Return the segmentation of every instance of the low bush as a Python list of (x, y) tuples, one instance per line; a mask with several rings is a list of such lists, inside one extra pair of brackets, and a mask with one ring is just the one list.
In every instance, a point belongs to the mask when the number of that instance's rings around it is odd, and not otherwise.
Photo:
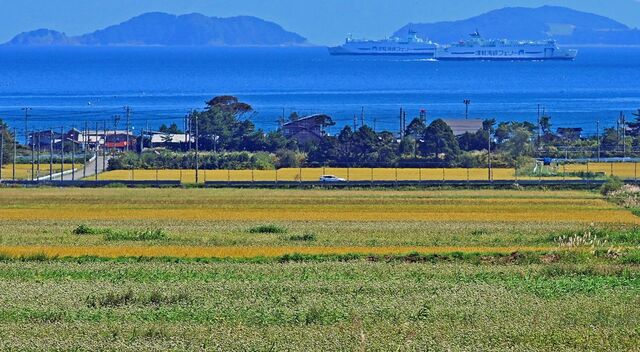
[(174, 294), (165, 294), (158, 290), (155, 290), (148, 294), (135, 294), (130, 288), (129, 290), (120, 292), (109, 292), (105, 294), (88, 296), (85, 300), (87, 307), (92, 308), (101, 308), (105, 307), (110, 308), (137, 304), (153, 306), (172, 305), (182, 303), (191, 303), (192, 300), (189, 294), (185, 292)]
[(149, 229), (145, 230), (138, 230), (116, 231), (112, 230), (105, 233), (104, 237), (105, 241), (143, 241), (162, 240), (167, 238), (166, 233), (161, 229)]
[(299, 235), (294, 235), (290, 237), (289, 238), (290, 241), (314, 241), (317, 239), (316, 238), (315, 234), (309, 233), (305, 233), (307, 234)]
[(607, 196), (608, 196), (614, 192), (619, 191), (624, 187), (623, 181), (616, 177), (610, 177), (602, 186), (600, 191), (602, 195)]
[(93, 228), (83, 224), (81, 224), (73, 230), (73, 234), (78, 235), (93, 235), (100, 234), (99, 229)]
[(104, 235), (104, 241), (146, 241), (167, 239), (167, 235), (164, 230), (160, 229), (130, 230), (119, 230), (108, 228), (95, 228), (85, 225), (80, 225), (72, 232), (77, 235)]
[(261, 225), (249, 229), (249, 233), (260, 234), (283, 234), (287, 232), (287, 229), (283, 227), (276, 225)]

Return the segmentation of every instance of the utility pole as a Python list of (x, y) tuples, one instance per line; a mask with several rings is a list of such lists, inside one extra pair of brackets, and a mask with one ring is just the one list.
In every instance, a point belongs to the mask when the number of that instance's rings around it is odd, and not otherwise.
[(488, 139), (488, 178), (489, 182), (492, 182), (492, 165), (491, 138), (491, 133), (489, 130)]
[(32, 132), (31, 137), (31, 178), (32, 182), (34, 180), (35, 172), (35, 155), (34, 157), (35, 149), (35, 137)]
[(61, 154), (61, 162), (60, 160), (61, 167), (61, 176), (60, 174), (61, 182), (64, 178), (64, 156), (65, 158), (64, 152), (64, 148), (65, 136), (64, 131), (64, 127), (65, 126), (61, 127), (61, 138), (60, 142)]
[(465, 105), (465, 119), (468, 119), (469, 105), (471, 104), (471, 100), (469, 99), (464, 99), (463, 102)]
[(106, 151), (107, 133), (107, 125), (106, 121), (103, 121), (104, 135), (104, 143), (103, 154), (102, 165), (103, 163), (102, 171), (104, 172), (106, 169)]
[(600, 161), (601, 149), (601, 144), (599, 128), (599, 120), (597, 120), (596, 123), (596, 128), (597, 146), (597, 159), (598, 163)]
[(0, 182), (2, 179), (2, 170), (4, 163), (4, 130), (5, 130), (4, 126), (0, 126), (1, 127), (0, 132)]
[[(186, 143), (182, 146), (182, 150), (183, 149), (187, 146), (189, 138), (188, 131), (188, 116), (185, 116), (184, 121), (185, 128), (184, 131), (185, 140), (184, 143)], [(141, 155), (142, 153), (142, 148), (141, 150)]]
[(188, 114), (187, 117), (189, 126), (188, 133), (188, 151), (190, 152), (192, 148), (192, 141), (191, 143), (192, 135), (193, 122), (192, 119), (192, 114)]
[(53, 129), (50, 129), (49, 131), (50, 141), (50, 145), (49, 152), (50, 150), (49, 161), (50, 166), (49, 171), (49, 180), (52, 181), (53, 177)]
[(124, 108), (126, 113), (126, 136), (127, 140), (126, 145), (126, 151), (129, 152), (130, 148), (129, 149), (130, 138), (129, 134), (130, 130), (130, 121), (131, 109), (129, 106), (125, 106)]
[(624, 112), (621, 111), (620, 116), (622, 132), (623, 139), (622, 137), (623, 143), (623, 158), (626, 158), (626, 117), (624, 113)]
[(41, 155), (42, 151), (41, 140), (41, 132), (37, 132), (37, 147), (36, 160), (37, 164), (36, 171), (36, 180), (40, 178), (41, 166)]
[(365, 124), (365, 120), (364, 105), (361, 109), (361, 126), (363, 127)]
[(538, 151), (540, 147), (541, 132), (540, 130), (541, 128), (541, 119), (540, 104), (538, 104), (537, 107), (537, 140), (536, 142), (537, 146)]
[(399, 119), (399, 127), (400, 133), (399, 133), (401, 140), (404, 136), (404, 132), (405, 132), (403, 128), (403, 109), (401, 106), (400, 110)]
[(198, 115), (196, 112), (195, 117), (195, 179), (197, 185), (199, 181), (199, 132), (198, 119)]
[(99, 142), (99, 136), (98, 138), (99, 133), (98, 128), (99, 130), (99, 123), (100, 122), (96, 121), (96, 125), (95, 136), (96, 136), (95, 143), (95, 162), (94, 169), (95, 167), (94, 174), (96, 175), (94, 175), (96, 182), (98, 179), (98, 156), (99, 150), (98, 152)]
[(140, 149), (139, 151), (141, 156), (143, 154), (144, 146), (144, 127), (140, 132)]
[(16, 169), (17, 149), (17, 131), (14, 127), (13, 150), (13, 158), (12, 177), (13, 181), (17, 180), (16, 179)]
[[(28, 143), (28, 139), (27, 141), (28, 135), (28, 123), (29, 113), (32, 109), (30, 107), (26, 107), (21, 109), (25, 112), (25, 116), (24, 114), (25, 122), (25, 145), (29, 144)], [(17, 135), (13, 136), (16, 137), (17, 137)]]
[(402, 118), (403, 126), (403, 133), (406, 133), (406, 127), (407, 129), (406, 122), (406, 115), (407, 117), (406, 111), (403, 111), (403, 120)]
[(72, 140), (72, 176), (71, 180), (74, 181), (75, 181), (75, 149), (76, 147), (75, 140)]
[(84, 164), (83, 171), (83, 178), (86, 178), (87, 162), (87, 158), (88, 140), (88, 136), (89, 132), (88, 128), (88, 124), (85, 120), (84, 126), (83, 139), (83, 149), (82, 147)]

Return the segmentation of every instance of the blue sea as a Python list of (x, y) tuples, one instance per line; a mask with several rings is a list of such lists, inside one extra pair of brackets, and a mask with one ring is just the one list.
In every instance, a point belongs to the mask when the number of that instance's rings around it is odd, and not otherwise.
[(404, 108), (410, 118), (417, 116), (422, 108), (427, 110), (427, 119), (464, 117), (464, 99), (471, 99), (469, 116), (475, 118), (494, 118), (498, 120), (536, 120), (538, 104), (551, 116), (554, 127), (582, 127), (586, 133), (594, 133), (597, 119), (601, 127), (614, 125), (620, 111), (631, 112), (640, 108), (640, 48), (583, 48), (575, 62), (439, 62), (412, 57), (333, 57), (323, 48), (23, 48), (1, 47), (0, 52), (0, 117), (19, 130), (24, 129), (23, 107), (31, 107), (28, 128), (81, 127), (85, 121), (108, 121), (112, 127), (115, 115), (124, 115), (123, 105), (132, 107), (132, 122), (136, 129), (174, 122), (182, 126), (184, 115), (194, 109), (202, 109), (205, 101), (216, 95), (231, 94), (252, 105), (256, 112), (249, 116), (258, 126), (268, 130), (277, 128), (280, 116), (296, 112), (300, 114), (327, 113), (337, 122), (333, 133), (364, 111), (365, 123), (380, 129), (397, 130), (399, 109)]

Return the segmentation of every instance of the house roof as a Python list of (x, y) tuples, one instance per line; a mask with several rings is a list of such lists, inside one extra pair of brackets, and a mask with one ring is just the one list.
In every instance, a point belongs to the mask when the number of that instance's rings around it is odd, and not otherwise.
[(171, 134), (161, 133), (151, 134), (151, 143), (155, 144), (170, 143), (185, 143), (189, 140), (185, 134)]
[(454, 119), (445, 118), (441, 119), (453, 130), (453, 135), (457, 136), (461, 135), (467, 132), (471, 133), (475, 133), (483, 128), (483, 120), (479, 119)]
[(306, 122), (312, 120), (319, 124), (326, 125), (332, 125), (333, 121), (331, 117), (325, 114), (313, 114), (315, 115), (311, 115), (303, 117), (302, 117), (294, 121), (290, 121), (283, 124), (283, 126), (289, 126), (299, 124), (302, 122)]

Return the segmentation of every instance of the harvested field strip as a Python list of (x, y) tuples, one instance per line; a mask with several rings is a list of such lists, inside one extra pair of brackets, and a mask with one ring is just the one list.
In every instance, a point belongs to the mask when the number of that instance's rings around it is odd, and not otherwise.
[(30, 214), (27, 209), (2, 209), (1, 220), (35, 220), (45, 218), (63, 220), (142, 220), (154, 218), (181, 220), (255, 221), (284, 221), (288, 220), (305, 221), (361, 221), (376, 222), (399, 221), (437, 221), (514, 222), (569, 222), (590, 224), (596, 221), (600, 223), (615, 223), (640, 224), (640, 218), (634, 216), (627, 210), (587, 210), (573, 211), (569, 209), (528, 209), (477, 209), (425, 209), (421, 212), (414, 209), (388, 209), (370, 206), (358, 207), (343, 207), (307, 208), (303, 209), (293, 208), (237, 209), (230, 208), (226, 209), (116, 209), (95, 210), (85, 208), (49, 209), (40, 209), (36, 212)]
[(291, 254), (320, 255), (343, 255), (347, 254), (374, 255), (400, 255), (412, 253), (429, 254), (444, 254), (457, 252), (466, 253), (499, 253), (504, 254), (516, 252), (540, 252), (554, 250), (558, 247), (525, 247), (521, 246), (505, 247), (372, 247), (304, 247), (300, 246), (282, 247), (197, 247), (175, 246), (111, 246), (77, 247), (37, 246), (11, 246), (0, 248), (0, 254), (6, 256), (15, 258), (38, 255), (43, 255), (47, 257), (75, 257), (92, 256), (106, 258), (139, 257), (209, 258), (239, 258), (276, 257)]

